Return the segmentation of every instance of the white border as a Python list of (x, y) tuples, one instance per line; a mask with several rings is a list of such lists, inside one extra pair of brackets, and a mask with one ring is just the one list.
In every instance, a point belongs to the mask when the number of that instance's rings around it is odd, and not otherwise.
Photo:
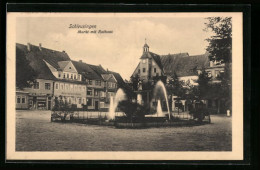
[[(6, 77), (7, 79), (7, 96), (6, 126), (7, 130), (6, 141), (6, 159), (9, 160), (243, 160), (243, 36), (243, 32), (242, 28), (243, 24), (241, 12), (237, 12), (233, 13), (130, 13), (132, 14), (126, 13), (7, 13), (7, 57), (6, 55), (7, 73)], [(16, 20), (17, 17), (191, 17), (208, 17), (210, 16), (232, 16), (232, 22), (233, 35), (232, 46), (232, 90), (232, 113), (233, 111), (232, 120), (232, 151), (228, 152), (196, 152), (198, 151), (190, 152), (16, 152), (15, 149), (15, 84), (15, 66)]]

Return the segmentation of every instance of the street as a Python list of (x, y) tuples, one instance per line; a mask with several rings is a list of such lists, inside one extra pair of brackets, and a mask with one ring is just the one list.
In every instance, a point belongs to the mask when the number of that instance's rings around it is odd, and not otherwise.
[(117, 129), (112, 126), (102, 126), (71, 123), (50, 122), (50, 111), (16, 111), (16, 151), (231, 151), (232, 147), (232, 126), (231, 121), (232, 117), (226, 117), (226, 115), (212, 115), (211, 117), (212, 123), (203, 125), (187, 127), (165, 127), (141, 129)]

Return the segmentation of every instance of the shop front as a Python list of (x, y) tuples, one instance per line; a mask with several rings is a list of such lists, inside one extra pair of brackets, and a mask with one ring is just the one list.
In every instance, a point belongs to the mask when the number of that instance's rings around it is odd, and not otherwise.
[(52, 96), (49, 94), (29, 94), (28, 101), (29, 105), (29, 109), (36, 110), (51, 110), (52, 106)]

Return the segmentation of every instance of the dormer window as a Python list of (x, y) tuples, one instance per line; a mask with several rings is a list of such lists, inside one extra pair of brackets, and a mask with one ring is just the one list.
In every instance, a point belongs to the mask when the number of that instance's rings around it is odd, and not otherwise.
[(71, 67), (68, 68), (71, 69)]

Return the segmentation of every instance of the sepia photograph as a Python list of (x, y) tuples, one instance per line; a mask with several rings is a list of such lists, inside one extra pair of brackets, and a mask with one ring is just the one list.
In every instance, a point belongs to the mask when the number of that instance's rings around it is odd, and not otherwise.
[(241, 12), (196, 13), (16, 13), (9, 12), (7, 16), (7, 127), (7, 159), (14, 160), (54, 160), (59, 159), (80, 160), (243, 160), (243, 45), (242, 28), (243, 24)]

